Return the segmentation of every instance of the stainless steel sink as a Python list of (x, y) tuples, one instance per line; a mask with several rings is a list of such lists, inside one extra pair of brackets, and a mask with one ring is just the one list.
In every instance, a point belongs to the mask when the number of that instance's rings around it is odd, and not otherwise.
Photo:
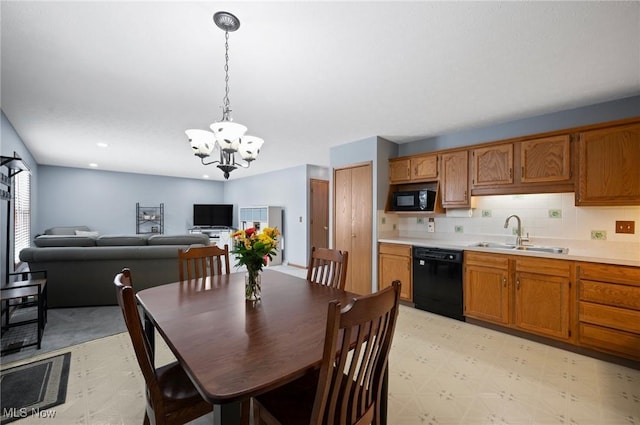
[(471, 246), (488, 248), (505, 249), (514, 249), (516, 245), (512, 244), (508, 244), (489, 242), (480, 242), (476, 243), (471, 245)]
[(521, 246), (520, 246), (513, 248), (517, 250), (527, 251), (540, 252), (553, 253), (557, 253), (564, 254), (568, 253), (568, 248), (556, 247), (529, 246), (525, 245)]
[(508, 244), (489, 242), (478, 242), (470, 246), (479, 247), (512, 250), (539, 252), (549, 253), (566, 254), (568, 253), (568, 248), (556, 247), (551, 247), (531, 245), (527, 245), (517, 246), (513, 244)]

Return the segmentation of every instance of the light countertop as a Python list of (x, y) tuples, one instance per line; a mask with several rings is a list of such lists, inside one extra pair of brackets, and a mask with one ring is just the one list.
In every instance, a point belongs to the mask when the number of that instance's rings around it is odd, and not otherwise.
[(626, 246), (614, 247), (609, 247), (606, 249), (597, 249), (599, 247), (569, 246), (567, 254), (510, 250), (473, 246), (482, 240), (452, 240), (398, 237), (387, 237), (385, 238), (379, 238), (377, 242), (387, 243), (391, 243), (440, 248), (505, 254), (576, 261), (595, 262), (600, 263), (640, 267), (640, 251), (636, 249), (630, 249)]

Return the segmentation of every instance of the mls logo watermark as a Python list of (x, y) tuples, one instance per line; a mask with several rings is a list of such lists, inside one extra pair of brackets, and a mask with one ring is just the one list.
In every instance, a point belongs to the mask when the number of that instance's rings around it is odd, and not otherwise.
[(2, 415), (6, 418), (20, 418), (20, 419), (28, 417), (47, 418), (54, 418), (56, 414), (56, 410), (51, 410), (35, 408), (3, 408)]

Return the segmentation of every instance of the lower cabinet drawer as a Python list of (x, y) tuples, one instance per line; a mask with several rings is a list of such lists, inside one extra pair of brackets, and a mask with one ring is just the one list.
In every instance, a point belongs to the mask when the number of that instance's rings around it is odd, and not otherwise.
[(586, 323), (580, 323), (579, 328), (579, 336), (578, 341), (580, 345), (590, 348), (593, 348), (613, 354), (636, 360), (640, 360), (640, 335), (603, 327)]
[(579, 321), (600, 325), (624, 331), (640, 334), (640, 311), (621, 308), (586, 302), (579, 302)]
[(401, 244), (383, 243), (379, 243), (379, 254), (387, 254), (403, 256), (412, 257), (412, 245)]

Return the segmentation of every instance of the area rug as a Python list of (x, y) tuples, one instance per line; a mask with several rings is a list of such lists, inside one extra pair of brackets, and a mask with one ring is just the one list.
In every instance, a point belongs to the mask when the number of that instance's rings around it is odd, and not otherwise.
[(71, 354), (70, 352), (0, 371), (0, 397), (2, 408), (1, 424), (6, 424), (22, 418), (34, 416), (41, 417), (55, 417), (55, 410), (51, 408), (65, 402), (67, 390)]

